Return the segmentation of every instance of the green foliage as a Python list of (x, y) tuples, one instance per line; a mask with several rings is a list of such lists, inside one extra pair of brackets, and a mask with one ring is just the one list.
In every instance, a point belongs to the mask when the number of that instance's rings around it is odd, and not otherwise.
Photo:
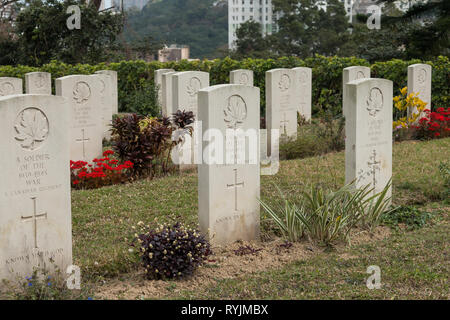
[(236, 31), (236, 50), (232, 52), (232, 57), (237, 59), (248, 58), (262, 58), (266, 57), (270, 54), (268, 50), (268, 40), (265, 36), (264, 38), (261, 30), (263, 26), (259, 23), (250, 19), (248, 22), (242, 23)]
[(112, 145), (117, 154), (118, 158), (122, 161), (131, 161), (133, 166), (130, 170), (133, 176), (153, 176), (158, 173), (167, 174), (172, 168), (170, 156), (172, 148), (180, 141), (172, 141), (172, 133), (176, 132), (181, 140), (183, 134), (192, 134), (192, 128), (187, 128), (193, 121), (194, 116), (192, 112), (180, 112), (173, 115), (172, 119), (164, 117), (160, 118), (148, 118), (135, 114), (129, 114), (122, 117), (117, 117), (113, 120), (112, 127)]
[[(255, 86), (259, 87), (261, 92), (261, 115), (265, 114), (265, 71), (276, 68), (289, 68), (305, 66), (312, 68), (313, 85), (312, 90), (312, 109), (313, 115), (318, 114), (322, 115), (330, 109), (333, 116), (342, 115), (342, 69), (351, 66), (357, 65), (368, 66), (372, 68), (372, 77), (390, 79), (394, 84), (394, 93), (407, 84), (407, 66), (414, 63), (429, 63), (433, 68), (432, 91), (432, 108), (450, 105), (450, 89), (448, 78), (450, 71), (450, 61), (448, 57), (441, 56), (432, 61), (411, 60), (407, 61), (396, 59), (371, 65), (366, 60), (353, 57), (328, 57), (317, 55), (303, 60), (296, 57), (282, 57), (275, 59), (253, 59), (235, 60), (228, 58), (211, 60), (170, 62), (166, 63), (138, 61), (124, 61), (108, 64), (102, 63), (95, 65), (81, 64), (71, 65), (56, 61), (46, 64), (39, 68), (19, 65), (15, 67), (9, 66), (0, 66), (0, 77), (5, 76), (24, 78), (24, 73), (36, 71), (44, 71), (52, 73), (53, 78), (74, 74), (90, 74), (103, 69), (110, 69), (118, 72), (119, 106), (119, 112), (132, 112), (128, 109), (139, 111), (138, 107), (129, 101), (142, 100), (142, 95), (136, 94), (139, 90), (152, 87), (154, 80), (154, 71), (163, 68), (171, 68), (177, 71), (195, 70), (209, 72), (211, 85), (229, 83), (229, 72), (235, 69), (249, 69), (254, 71), (254, 78)], [(148, 112), (156, 112), (155, 102), (145, 102), (150, 104)], [(128, 98), (135, 95), (139, 96), (136, 98)], [(153, 99), (146, 96), (149, 101)]]
[(326, 10), (321, 9), (317, 4), (317, 0), (273, 0), (274, 12), (281, 14), (277, 21), (278, 29), (270, 38), (272, 45), (273, 51), (281, 55), (293, 55), (301, 57), (310, 57), (316, 54), (333, 55), (338, 53), (340, 48), (345, 42), (349, 35), (347, 31), (349, 26), (343, 4), (337, 0), (328, 0)]
[(391, 227), (398, 229), (398, 224), (405, 224), (408, 230), (417, 229), (423, 227), (433, 216), (433, 214), (429, 212), (423, 211), (418, 208), (414, 206), (401, 206), (389, 212), (387, 212), (382, 215), (381, 218), (382, 223)]
[(345, 146), (344, 131), (344, 119), (342, 118), (334, 119), (328, 116), (325, 116), (319, 120), (313, 119), (311, 124), (301, 124), (298, 128), (297, 138), (281, 142), (280, 147), (280, 159), (296, 159), (322, 155), (330, 152), (343, 150)]
[(346, 185), (336, 191), (327, 190), (319, 186), (311, 186), (309, 190), (301, 192), (296, 202), (289, 202), (282, 194), (283, 200), (283, 205), (273, 208), (268, 204), (260, 200), (262, 206), (281, 231), (284, 237), (290, 241), (298, 241), (304, 233), (311, 238), (323, 244), (330, 245), (340, 239), (348, 241), (349, 233), (359, 222), (362, 226), (372, 228), (378, 225), (381, 214), (388, 211), (391, 198), (386, 196), (391, 185), (390, 181), (381, 192), (371, 196), (373, 189), (369, 189), (369, 185), (363, 188), (355, 189), (353, 184)]
[(143, 82), (142, 86), (138, 87), (137, 90), (130, 92), (130, 94), (125, 96), (121, 104), (124, 112), (130, 113), (134, 113), (145, 116), (157, 116), (161, 115), (161, 108), (158, 101), (158, 91), (154, 83), (140, 80)]
[(127, 26), (124, 31), (124, 37), (132, 41), (137, 37), (142, 37), (146, 35), (153, 35), (155, 39), (168, 45), (173, 44), (182, 44), (189, 45), (191, 56), (196, 58), (213, 57), (215, 52), (218, 48), (227, 44), (228, 32), (228, 10), (227, 6), (222, 4), (214, 5), (217, 1), (215, 0), (165, 0), (149, 4), (139, 12), (129, 12), (127, 19)]
[[(85, 5), (84, 1), (72, 0), (59, 1), (55, 0), (34, 0), (28, 2), (19, 13), (13, 27), (13, 43), (16, 47), (14, 63), (26, 64), (35, 66), (48, 63), (54, 58), (69, 63), (78, 63), (82, 62), (97, 63), (110, 57), (108, 50), (114, 49), (116, 38), (122, 28), (122, 15), (109, 12), (99, 13), (95, 6)], [(72, 5), (78, 5), (81, 11), (81, 29), (68, 30), (67, 21), (73, 13), (66, 13), (67, 8)], [(4, 51), (4, 47), (0, 47), (0, 52)], [(11, 43), (6, 43), (9, 48)]]

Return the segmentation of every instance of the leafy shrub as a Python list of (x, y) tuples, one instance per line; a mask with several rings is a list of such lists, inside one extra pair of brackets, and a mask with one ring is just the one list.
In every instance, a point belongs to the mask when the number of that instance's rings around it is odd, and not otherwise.
[(153, 83), (144, 82), (141, 87), (139, 87), (134, 91), (130, 92), (128, 95), (124, 96), (121, 102), (122, 108), (127, 112), (145, 116), (151, 116), (153, 117), (161, 115), (161, 107), (158, 101), (158, 91)]
[(431, 112), (429, 109), (425, 110), (425, 116), (420, 119), (417, 125), (412, 126), (415, 132), (415, 136), (420, 139), (443, 138), (450, 136), (450, 106), (446, 111), (443, 107), (436, 109), (436, 112)]
[(93, 159), (93, 164), (83, 161), (70, 161), (71, 179), (71, 184), (74, 189), (90, 189), (99, 188), (105, 186), (123, 183), (129, 180), (128, 171), (133, 168), (133, 163), (129, 161), (126, 161), (121, 165), (118, 160), (110, 158), (115, 152), (108, 150), (103, 153), (103, 158), (99, 159)]
[(187, 228), (178, 223), (171, 226), (164, 224), (155, 229), (151, 229), (140, 223), (140, 234), (136, 234), (136, 241), (131, 245), (138, 247), (143, 265), (146, 271), (146, 277), (149, 279), (179, 278), (191, 275), (197, 267), (203, 263), (206, 258), (211, 252), (209, 243), (199, 231)]
[(432, 217), (432, 213), (420, 210), (419, 208), (412, 206), (401, 206), (389, 212), (384, 213), (381, 218), (383, 224), (390, 226), (397, 229), (399, 224), (405, 224), (409, 230), (416, 229), (423, 227)]
[(265, 71), (276, 68), (312, 67), (313, 84), (312, 91), (313, 115), (330, 110), (334, 116), (342, 114), (342, 69), (354, 65), (370, 66), (372, 70), (372, 77), (393, 80), (395, 92), (407, 85), (407, 66), (416, 63), (427, 63), (433, 66), (432, 93), (432, 106), (447, 106), (450, 102), (450, 87), (448, 83), (448, 76), (450, 68), (450, 59), (445, 56), (440, 56), (432, 61), (422, 61), (417, 59), (406, 61), (395, 59), (383, 62), (377, 62), (371, 65), (367, 60), (351, 57), (326, 57), (317, 55), (303, 60), (296, 57), (283, 57), (275, 59), (253, 59), (235, 60), (228, 58), (214, 60), (167, 62), (124, 61), (116, 63), (92, 65), (83, 64), (71, 65), (55, 61), (38, 68), (25, 66), (0, 66), (0, 77), (5, 76), (24, 78), (24, 73), (36, 71), (43, 71), (52, 73), (53, 78), (74, 74), (90, 74), (103, 69), (110, 69), (118, 72), (119, 106), (119, 112), (135, 112), (153, 115), (153, 111), (144, 110), (157, 110), (153, 107), (140, 107), (137, 103), (145, 93), (135, 94), (142, 89), (146, 90), (154, 84), (154, 71), (163, 68), (171, 68), (177, 71), (185, 71), (192, 70), (209, 72), (211, 85), (229, 83), (229, 71), (237, 69), (250, 69), (254, 71), (254, 84), (261, 89), (261, 115), (265, 114)]
[[(394, 113), (398, 113), (396, 117), (398, 120), (393, 122), (393, 126), (394, 130), (399, 129), (407, 128), (411, 125), (414, 124), (425, 109), (427, 103), (423, 101), (418, 97), (419, 93), (413, 93), (407, 94), (407, 87), (405, 87), (400, 90), (400, 95), (394, 97), (393, 99), (395, 108)], [(416, 111), (408, 117), (408, 109), (416, 109)]]
[(363, 188), (355, 189), (353, 184), (349, 184), (334, 192), (313, 185), (308, 192), (302, 192), (299, 199), (294, 203), (287, 200), (280, 191), (283, 201), (282, 205), (279, 205), (275, 208), (270, 207), (267, 203), (260, 201), (263, 208), (270, 216), (282, 233), (284, 237), (290, 241), (297, 241), (304, 235), (327, 245), (329, 245), (340, 239), (348, 239), (349, 231), (358, 224), (371, 228), (379, 224), (381, 214), (389, 209), (390, 200), (387, 196), (387, 192), (391, 186), (389, 182), (382, 192), (371, 196), (369, 195), (374, 191), (367, 186)]
[[(119, 158), (123, 161), (131, 161), (134, 165), (132, 175), (137, 176), (155, 175), (157, 172), (165, 174), (170, 171), (170, 156), (173, 146), (180, 142), (184, 134), (192, 134), (192, 128), (188, 126), (193, 123), (194, 117), (192, 112), (180, 112), (173, 114), (172, 119), (166, 117), (158, 118), (148, 118), (135, 114), (126, 115), (122, 117), (117, 117), (113, 120), (112, 131), (112, 142), (113, 148), (117, 153)], [(173, 141), (171, 135), (176, 132), (178, 138)]]
[(298, 128), (297, 138), (284, 141), (280, 144), (280, 159), (295, 159), (316, 156), (335, 151), (343, 150), (345, 146), (345, 138), (344, 134), (345, 124), (343, 117), (335, 119), (329, 115), (319, 120), (313, 119), (311, 123), (302, 123)]

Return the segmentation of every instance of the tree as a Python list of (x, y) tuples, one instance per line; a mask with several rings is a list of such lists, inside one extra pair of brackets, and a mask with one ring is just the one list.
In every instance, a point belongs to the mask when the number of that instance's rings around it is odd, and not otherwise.
[[(446, 0), (429, 0), (428, 2), (422, 3), (418, 3), (413, 6), (404, 14), (399, 17), (393, 17), (385, 22), (391, 25), (395, 25), (400, 28), (408, 28), (409, 31), (403, 40), (404, 45), (406, 49), (406, 54), (408, 58), (416, 58), (427, 59), (441, 54), (446, 55), (450, 55), (450, 1)], [(390, 4), (396, 0), (379, 0), (378, 4)]]
[(236, 31), (236, 48), (233, 53), (233, 57), (238, 58), (250, 57), (255, 58), (264, 58), (268, 56), (269, 52), (269, 43), (268, 39), (264, 38), (262, 34), (262, 26), (260, 23), (253, 21), (248, 21), (241, 24)]
[[(117, 37), (122, 29), (122, 19), (121, 15), (108, 12), (98, 12), (95, 3), (87, 5), (81, 0), (66, 0), (62, 1), (54, 0), (29, 0), (17, 16), (13, 31), (17, 49), (14, 63), (33, 65), (41, 65), (49, 62), (53, 59), (57, 59), (67, 63), (93, 63), (104, 61), (115, 47)], [(81, 11), (81, 29), (68, 30), (67, 21), (71, 14), (66, 12), (68, 5), (78, 5)], [(3, 46), (0, 42), (0, 52)]]
[(343, 4), (338, 0), (328, 0), (327, 2), (315, 0), (273, 0), (274, 11), (280, 16), (277, 22), (279, 31), (273, 35), (274, 45), (280, 55), (294, 55), (304, 57), (311, 56), (315, 54), (332, 55), (338, 53), (340, 48), (348, 39), (348, 30), (349, 26)]

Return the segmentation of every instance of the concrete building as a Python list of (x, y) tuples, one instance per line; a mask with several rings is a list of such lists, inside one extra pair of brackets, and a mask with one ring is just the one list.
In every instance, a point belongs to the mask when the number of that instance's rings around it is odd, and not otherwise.
[(166, 47), (158, 51), (158, 61), (160, 62), (179, 61), (184, 59), (189, 60), (190, 53), (190, 49), (189, 46), (170, 45), (172, 46)]
[(276, 18), (273, 13), (272, 4), (272, 0), (228, 0), (228, 30), (229, 34), (228, 39), (228, 44), (230, 49), (234, 48), (234, 43), (236, 40), (236, 31), (242, 23), (252, 20), (262, 24), (262, 34), (272, 34), (273, 31), (276, 31), (276, 26), (275, 24)]

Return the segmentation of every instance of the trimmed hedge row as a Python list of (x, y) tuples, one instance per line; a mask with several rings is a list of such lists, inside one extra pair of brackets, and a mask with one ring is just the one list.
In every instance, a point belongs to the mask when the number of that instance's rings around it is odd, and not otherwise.
[(50, 72), (53, 78), (74, 74), (91, 74), (98, 70), (109, 69), (117, 71), (119, 80), (119, 111), (124, 112), (136, 110), (136, 106), (131, 106), (132, 101), (142, 101), (138, 99), (129, 99), (140, 91), (152, 89), (154, 71), (161, 68), (171, 68), (179, 71), (196, 70), (209, 72), (211, 85), (229, 83), (229, 72), (236, 69), (250, 69), (254, 71), (255, 83), (261, 90), (261, 111), (264, 115), (265, 105), (265, 71), (276, 68), (290, 68), (304, 66), (312, 68), (313, 82), (313, 114), (322, 113), (329, 110), (335, 115), (341, 114), (342, 106), (342, 69), (349, 66), (358, 65), (371, 67), (372, 71), (371, 77), (390, 79), (394, 82), (394, 95), (398, 94), (398, 90), (407, 85), (407, 67), (412, 64), (419, 63), (427, 63), (433, 66), (432, 93), (432, 102), (433, 108), (450, 106), (450, 62), (448, 57), (440, 56), (432, 61), (411, 60), (407, 61), (396, 59), (384, 62), (377, 62), (371, 65), (367, 60), (351, 57), (326, 57), (318, 55), (304, 60), (294, 57), (285, 57), (277, 59), (246, 59), (239, 61), (228, 58), (211, 60), (170, 62), (165, 63), (138, 61), (123, 61), (118, 63), (91, 65), (84, 64), (70, 65), (56, 61), (52, 62), (41, 67), (15, 66), (0, 66), (0, 76), (7, 76), (23, 78), (26, 72), (43, 71)]

